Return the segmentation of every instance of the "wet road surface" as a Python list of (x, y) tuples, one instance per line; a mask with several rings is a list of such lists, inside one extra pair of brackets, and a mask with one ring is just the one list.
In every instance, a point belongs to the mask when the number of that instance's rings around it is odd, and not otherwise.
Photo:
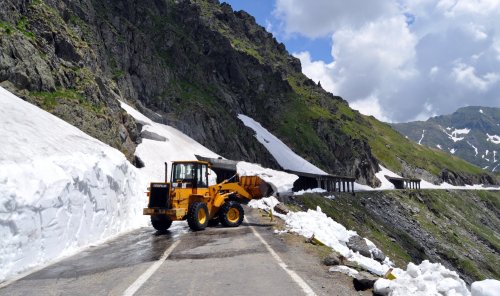
[[(135, 295), (305, 295), (304, 291), (283, 268), (266, 246), (253, 232), (252, 228), (262, 235), (265, 241), (271, 240), (272, 249), (280, 256), (290, 257), (286, 244), (273, 237), (270, 225), (254, 222), (250, 216), (250, 223), (244, 222), (240, 227), (234, 228), (213, 227), (199, 232), (186, 231), (187, 224), (183, 224), (165, 233), (158, 233), (152, 228), (142, 228), (125, 234), (104, 244), (94, 247), (35, 272), (5, 287), (0, 289), (0, 295), (121, 295), (156, 262), (165, 255), (166, 250), (173, 247), (167, 258), (159, 264), (150, 277), (138, 285)], [(288, 258), (291, 263), (291, 269), (300, 269), (303, 262), (293, 264), (293, 259)]]

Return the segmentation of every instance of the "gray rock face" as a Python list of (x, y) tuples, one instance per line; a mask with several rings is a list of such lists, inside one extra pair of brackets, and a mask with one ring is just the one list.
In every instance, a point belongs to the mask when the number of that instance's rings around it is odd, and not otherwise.
[[(313, 122), (311, 131), (318, 140), (313, 151), (310, 144), (300, 144), (293, 134), (285, 133), (287, 113), (293, 107), (290, 98), (297, 96), (288, 78), (304, 80), (301, 85), (310, 88), (325, 109), (336, 112), (334, 104), (346, 104), (343, 100), (326, 92), (301, 74), (300, 61), (287, 53), (285, 47), (255, 22), (253, 17), (243, 12), (233, 12), (230, 6), (212, 1), (200, 4), (196, 1), (69, 1), (25, 1), (3, 0), (0, 19), (12, 25), (8, 32), (0, 28), (0, 83), (8, 81), (15, 93), (75, 125), (91, 135), (123, 151), (131, 159), (136, 145), (139, 140), (124, 119), (116, 99), (129, 101), (156, 121), (172, 125), (210, 149), (228, 158), (256, 162), (268, 167), (279, 168), (275, 160), (236, 117), (240, 112), (253, 118), (279, 137), (300, 155), (333, 173), (357, 176), (360, 182), (376, 185), (374, 175), (377, 165), (365, 140), (351, 140), (335, 120)], [(299, 125), (291, 127), (304, 134), (304, 127)], [(232, 29), (221, 33), (220, 27)], [(51, 98), (54, 91), (61, 94)]]

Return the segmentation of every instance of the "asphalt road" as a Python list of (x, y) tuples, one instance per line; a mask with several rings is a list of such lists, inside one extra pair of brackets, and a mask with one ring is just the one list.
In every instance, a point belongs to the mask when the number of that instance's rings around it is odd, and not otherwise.
[(143, 228), (130, 232), (104, 244), (94, 247), (35, 272), (0, 289), (0, 295), (288, 295), (347, 295), (353, 292), (324, 278), (325, 270), (311, 269), (311, 258), (290, 247), (272, 233), (270, 224), (256, 218), (255, 212), (247, 208), (247, 219), (240, 227), (234, 228), (215, 227), (197, 232), (188, 231), (185, 224), (177, 225), (165, 233), (156, 232), (153, 228)]

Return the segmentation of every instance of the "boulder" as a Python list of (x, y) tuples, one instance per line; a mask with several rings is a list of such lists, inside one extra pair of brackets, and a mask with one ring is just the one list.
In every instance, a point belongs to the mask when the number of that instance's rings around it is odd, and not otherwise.
[(273, 209), (274, 212), (285, 215), (288, 214), (289, 210), (283, 203), (280, 203), (276, 205)]
[(361, 271), (354, 277), (353, 282), (354, 288), (358, 291), (362, 291), (370, 289), (372, 289), (375, 283), (379, 278), (367, 272), (363, 271)]
[(322, 263), (327, 266), (332, 266), (342, 264), (343, 259), (345, 259), (344, 257), (335, 252), (332, 252), (332, 253), (322, 260)]
[(346, 245), (355, 252), (359, 252), (362, 255), (371, 258), (371, 254), (370, 249), (364, 239), (358, 235), (354, 235), (356, 236), (351, 237), (347, 243)]

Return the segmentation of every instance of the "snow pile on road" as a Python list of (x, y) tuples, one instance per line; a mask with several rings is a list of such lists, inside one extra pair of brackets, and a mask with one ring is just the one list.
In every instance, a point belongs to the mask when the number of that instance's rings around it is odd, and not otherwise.
[(312, 164), (298, 155), (279, 139), (262, 126), (262, 125), (253, 119), (242, 114), (238, 114), (238, 118), (242, 121), (244, 125), (255, 131), (255, 137), (271, 154), (283, 169), (300, 172), (323, 175), (327, 175), (327, 173)]
[[(185, 160), (196, 160), (196, 155), (212, 158), (218, 158), (218, 155), (194, 140), (176, 129), (170, 126), (154, 122), (130, 106), (125, 103), (120, 101), (122, 108), (137, 121), (143, 124), (141, 134), (157, 135), (154, 137), (143, 138), (141, 143), (137, 146), (135, 154), (144, 162), (145, 166), (141, 169), (148, 177), (150, 182), (165, 180), (165, 161), (170, 169), (172, 161)], [(210, 175), (213, 179), (209, 181), (211, 185), (215, 183), (213, 171)]]
[(419, 266), (412, 263), (408, 264), (406, 271), (399, 269), (394, 269), (392, 273), (395, 275), (396, 279), (392, 280), (384, 279), (377, 280), (374, 286), (374, 292), (383, 295), (400, 296), (415, 295), (430, 296), (434, 295), (439, 296), (443, 295), (458, 296), (467, 296), (471, 295), (464, 281), (460, 279), (457, 273), (447, 269), (439, 263), (431, 263), (425, 259)]
[(491, 279), (486, 279), (486, 280), (474, 282), (471, 286), (471, 292), (472, 296), (498, 296), (498, 295), (500, 291), (500, 281)]
[[(274, 215), (279, 217), (285, 220), (285, 226), (288, 232), (293, 232), (308, 238), (313, 237), (326, 245), (330, 247), (351, 261), (357, 262), (362, 267), (377, 275), (384, 275), (392, 265), (387, 257), (383, 264), (373, 259), (363, 256), (358, 253), (353, 251), (347, 247), (347, 243), (351, 237), (358, 234), (354, 231), (348, 230), (343, 226), (324, 214), (318, 206), (316, 210), (309, 210), (306, 212), (290, 212), (286, 215), (282, 215), (275, 213)], [(250, 201), (249, 206), (262, 209), (269, 211), (275, 207), (279, 202), (273, 197), (268, 198), (264, 198), (258, 201)], [(378, 250), (372, 242), (368, 241), (370, 246), (374, 252)]]
[[(254, 199), (249, 202), (248, 205), (249, 206), (253, 208), (256, 208), (264, 210), (269, 211), (275, 207), (276, 205), (280, 203), (274, 196), (269, 197), (260, 199)], [(286, 217), (282, 214), (282, 218)], [(281, 215), (277, 213), (276, 213), (276, 215)]]
[(237, 162), (237, 171), (240, 176), (258, 176), (272, 187), (275, 193), (291, 193), (293, 187), (293, 183), (298, 179), (298, 176), (284, 172), (266, 168), (264, 168), (259, 165), (251, 163), (245, 162)]
[(354, 277), (359, 273), (358, 271), (347, 266), (342, 265), (338, 265), (330, 268), (329, 267), (329, 272), (338, 272), (343, 273), (349, 276)]
[(32, 267), (41, 265), (62, 256), (68, 255), (83, 247), (130, 229), (145, 225), (146, 221), (141, 212), (144, 203), (143, 192), (146, 185), (143, 178), (136, 168), (130, 164), (122, 153), (91, 137), (64, 121), (24, 101), (0, 87), (0, 133), (4, 139), (0, 149), (0, 238), (0, 282)]

